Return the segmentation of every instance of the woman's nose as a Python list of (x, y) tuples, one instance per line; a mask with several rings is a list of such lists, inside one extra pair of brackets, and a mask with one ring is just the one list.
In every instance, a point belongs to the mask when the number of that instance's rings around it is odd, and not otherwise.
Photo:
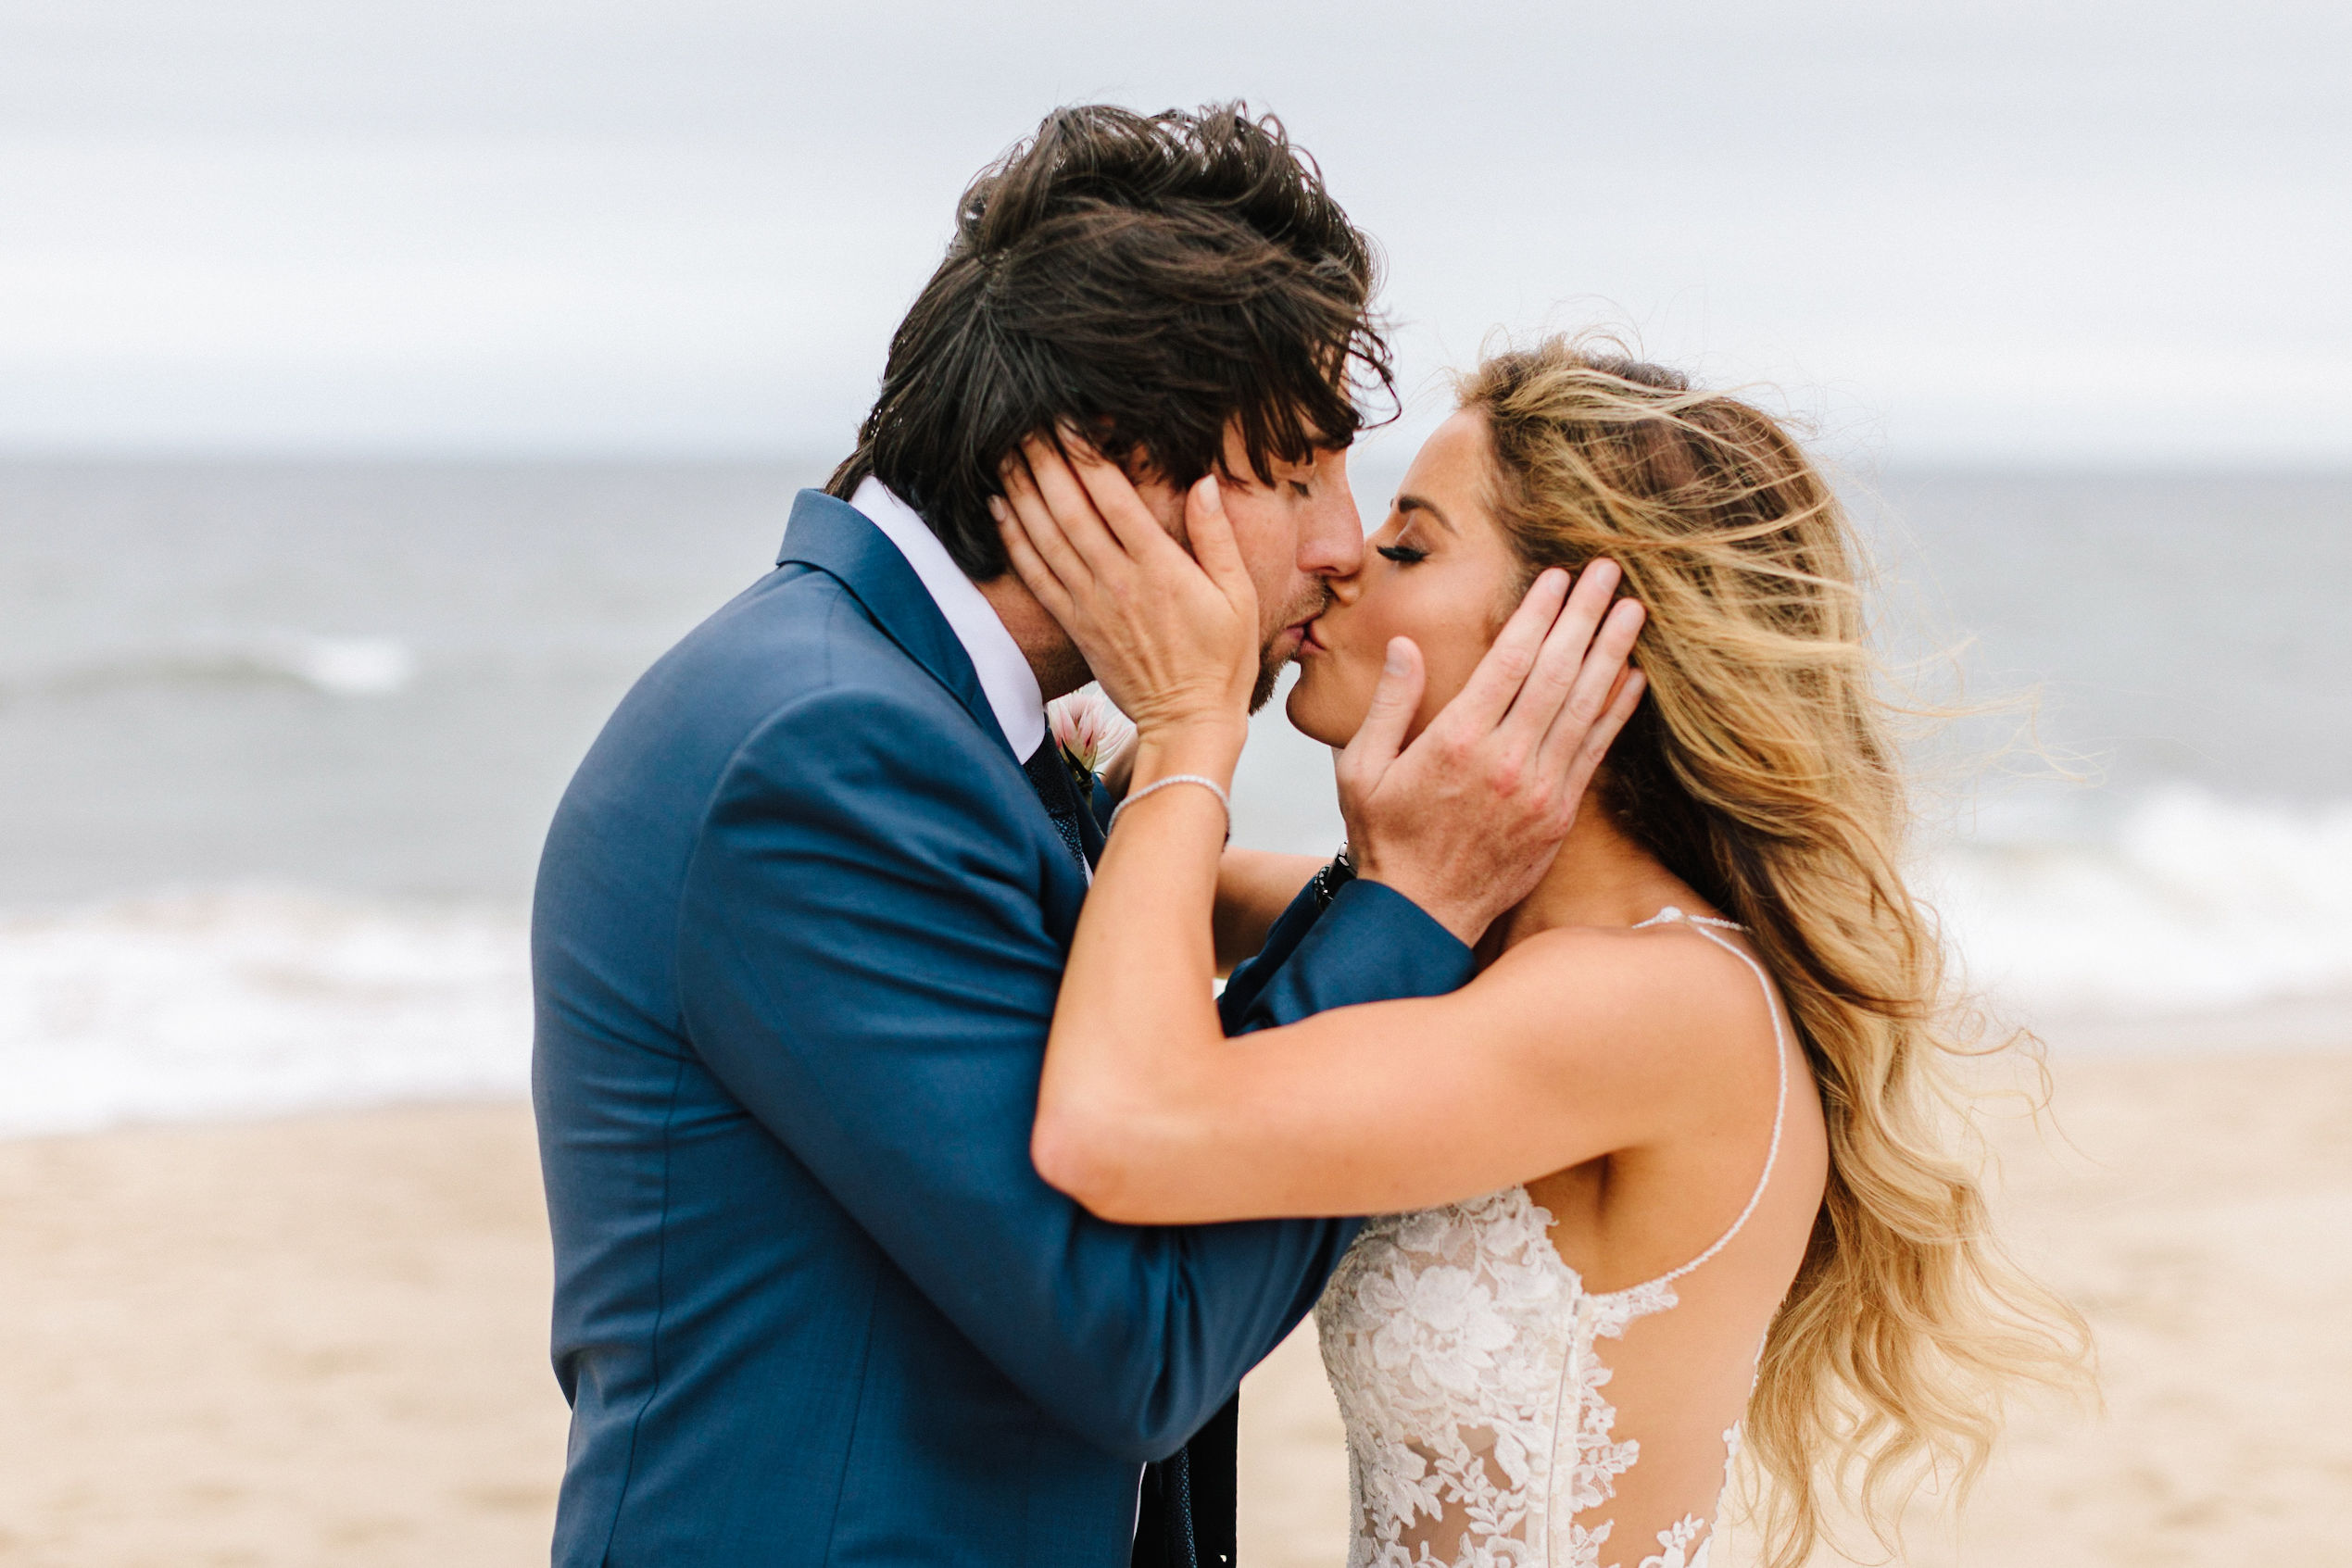
[[(1361, 571), (1352, 569), (1343, 573), (1327, 574), (1324, 580), (1331, 596), (1331, 607), (1338, 608), (1352, 604), (1362, 592)], [(1359, 549), (1357, 566), (1360, 570), (1362, 553)]]

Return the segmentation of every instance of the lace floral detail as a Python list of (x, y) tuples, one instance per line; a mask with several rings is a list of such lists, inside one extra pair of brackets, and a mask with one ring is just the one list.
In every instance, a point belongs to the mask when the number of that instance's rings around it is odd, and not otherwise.
[[(1591, 1294), (1550, 1242), (1551, 1216), (1516, 1186), (1466, 1203), (1369, 1221), (1328, 1284), (1315, 1311), (1324, 1359), (1347, 1430), (1354, 1520), (1348, 1568), (1600, 1568), (1615, 1521), (1581, 1521), (1616, 1496), (1616, 1483), (1640, 1461), (1639, 1441), (1618, 1440), (1600, 1342), (1621, 1338), (1631, 1323), (1677, 1306), (1673, 1284), (1717, 1255), (1754, 1214), (1777, 1161), (1788, 1095), (1788, 1044), (1777, 1004), (1772, 1018), (1780, 1074), (1769, 1152), (1746, 1208), (1707, 1251), (1668, 1273), (1617, 1292)], [(1638, 1568), (1705, 1568), (1713, 1531), (1710, 1514), (1690, 1514), (1655, 1537), (1660, 1550), (1642, 1559)], [(1679, 921), (1745, 964), (1773, 998), (1762, 966), (1716, 933), (1736, 925), (1668, 909), (1644, 925)], [(1724, 1434), (1727, 1483), (1741, 1436), (1737, 1423)]]
[[(1696, 1515), (1689, 1515), (1667, 1531), (1659, 1533), (1657, 1539), (1663, 1552), (1643, 1559), (1639, 1568), (1705, 1568), (1708, 1554), (1707, 1542), (1699, 1538), (1707, 1532), (1707, 1522)], [(1695, 1554), (1691, 1554), (1689, 1549), (1694, 1541), (1698, 1543)]]
[[(1611, 1374), (1595, 1351), (1598, 1340), (1620, 1338), (1630, 1323), (1677, 1304), (1671, 1286), (1660, 1281), (1605, 1295), (1589, 1294), (1549, 1241), (1550, 1217), (1518, 1186), (1465, 1204), (1371, 1222), (1334, 1276), (1316, 1312), (1325, 1358), (1347, 1427), (1357, 1528), (1349, 1568), (1600, 1568), (1612, 1524), (1585, 1527), (1575, 1519), (1615, 1496), (1615, 1482), (1639, 1461), (1639, 1442), (1615, 1437), (1616, 1411), (1605, 1394)], [(1647, 1560), (1642, 1568), (1694, 1568), (1703, 1562), (1704, 1521), (1693, 1516), (1658, 1538), (1667, 1555)]]
[[(1697, 1515), (1687, 1515), (1668, 1530), (1656, 1536), (1662, 1551), (1643, 1559), (1639, 1568), (1707, 1568), (1711, 1539), (1711, 1522)], [(1724, 1489), (1729, 1489), (1742, 1439), (1742, 1426), (1736, 1422), (1721, 1435), (1725, 1449)], [(1696, 1541), (1696, 1551), (1690, 1549)]]

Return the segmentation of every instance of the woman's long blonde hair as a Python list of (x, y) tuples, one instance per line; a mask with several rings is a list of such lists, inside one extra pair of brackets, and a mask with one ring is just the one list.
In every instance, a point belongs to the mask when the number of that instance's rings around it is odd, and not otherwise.
[(1824, 1102), (1830, 1157), (1827, 1191), (1806, 1256), (1768, 1334), (1746, 1428), (1748, 1451), (1769, 1484), (1762, 1520), (1770, 1568), (1795, 1568), (1824, 1535), (1832, 1498), (1867, 1520), (1883, 1543), (1918, 1484), (1939, 1470), (1964, 1491), (1998, 1435), (2004, 1390), (2019, 1381), (2069, 1381), (2086, 1353), (2080, 1315), (2010, 1262), (1990, 1236), (1985, 1198), (1961, 1144), (1959, 1058), (1980, 1055), (1970, 1012), (1948, 991), (1941, 934), (1901, 869), (1911, 809), (1878, 664), (1867, 646), (1855, 531), (1819, 470), (1777, 421), (1747, 402), (1690, 387), (1678, 374), (1555, 338), (1490, 358), (1457, 384), (1462, 406), (1485, 417), (1496, 460), (1495, 508), (1528, 571), (1612, 558), (1649, 616), (1638, 650), (1650, 695), (1611, 751), (1603, 797), (1624, 828), (1694, 889), (1745, 926), (1784, 993)]

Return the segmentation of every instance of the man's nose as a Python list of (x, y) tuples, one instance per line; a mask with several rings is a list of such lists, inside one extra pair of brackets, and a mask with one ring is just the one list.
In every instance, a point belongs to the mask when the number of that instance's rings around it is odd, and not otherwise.
[(1360, 569), (1365, 556), (1365, 533), (1352, 491), (1343, 479), (1310, 504), (1302, 523), (1298, 566), (1303, 573), (1329, 578), (1353, 576)]

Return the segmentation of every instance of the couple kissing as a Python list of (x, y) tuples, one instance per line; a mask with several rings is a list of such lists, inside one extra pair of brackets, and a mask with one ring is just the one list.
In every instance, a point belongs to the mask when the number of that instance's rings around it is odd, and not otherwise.
[[(1277, 122), (1232, 107), (1145, 117), (1102, 107), (1061, 110), (963, 193), (948, 253), (899, 326), (854, 452), (792, 508), (775, 564), (645, 673), (583, 761), (551, 825), (534, 905), (535, 1092), (557, 1264), (553, 1358), (573, 1416), (553, 1554), (560, 1568), (972, 1563), (1016, 1568), (1207, 1568), (1235, 1561), (1236, 1391), (1244, 1374), (1312, 1311), (1347, 1429), (1354, 1517), (1332, 1561), (1384, 1568), (1694, 1568), (1707, 1561), (1727, 1477), (1744, 1458), (1765, 1480), (1769, 1561), (1790, 1568), (1843, 1509), (1883, 1522), (1924, 1467), (1981, 1461), (2004, 1386), (2069, 1364), (2072, 1316), (2001, 1255), (1948, 1110), (1958, 1027), (1931, 919), (1903, 881), (1905, 782), (1867, 646), (1855, 535), (1817, 464), (1767, 413), (1657, 367), (1553, 338), (1477, 365), (1368, 536), (1346, 474), (1350, 444), (1392, 381), (1370, 247)], [(1330, 861), (1229, 847), (1230, 788), (1250, 718), (1295, 661), (1289, 721), (1332, 748), (1347, 846)], [(1079, 759), (1054, 739), (1047, 705), (1093, 681), (1134, 725), (1111, 755)]]

